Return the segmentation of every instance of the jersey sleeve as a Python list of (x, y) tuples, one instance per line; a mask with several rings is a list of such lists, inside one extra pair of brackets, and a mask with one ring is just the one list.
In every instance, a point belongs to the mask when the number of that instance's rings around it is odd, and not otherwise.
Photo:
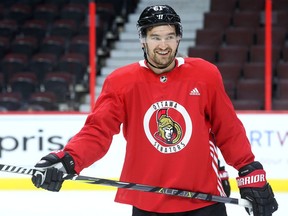
[(210, 102), (208, 108), (208, 116), (210, 119), (211, 124), (213, 133), (215, 134), (216, 144), (220, 149), (223, 156), (226, 162), (233, 167), (238, 170), (245, 165), (254, 161), (254, 156), (252, 152), (250, 143), (247, 137), (245, 129), (242, 123), (238, 117), (231, 102), (230, 98), (226, 94), (221, 75), (218, 69), (215, 66), (215, 76), (213, 80), (212, 88), (210, 88), (209, 97)]
[(104, 83), (101, 93), (95, 104), (92, 112), (88, 116), (83, 127), (67, 144), (63, 150), (70, 153), (73, 158), (75, 162), (75, 171), (78, 173), (83, 169), (89, 166), (95, 162), (103, 157), (108, 151), (112, 141), (113, 135), (120, 133), (120, 127), (122, 120), (123, 114), (121, 113), (123, 109), (121, 108), (122, 102), (110, 82), (108, 77)]

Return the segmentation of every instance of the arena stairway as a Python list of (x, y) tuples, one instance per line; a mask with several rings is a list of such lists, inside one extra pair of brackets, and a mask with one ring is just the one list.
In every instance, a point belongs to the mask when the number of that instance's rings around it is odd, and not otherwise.
[[(128, 20), (123, 27), (123, 29), (119, 36), (119, 40), (115, 41), (114, 47), (110, 53), (110, 57), (106, 59), (105, 66), (101, 68), (101, 75), (98, 75), (96, 79), (96, 84), (95, 93), (97, 98), (101, 91), (103, 83), (107, 75), (117, 68), (143, 59), (143, 53), (136, 28), (136, 24), (140, 14), (146, 6), (157, 4), (163, 4), (163, 1), (159, 0), (143, 0), (139, 2), (139, 3), (134, 13), (129, 15)], [(196, 30), (203, 27), (203, 14), (210, 10), (210, 0), (183, 0), (179, 1), (171, 0), (166, 0), (165, 4), (169, 5), (180, 15), (183, 28), (183, 37), (180, 43), (179, 47), (178, 54), (185, 56), (187, 56), (188, 52), (188, 47), (194, 45), (195, 41), (195, 34)], [(80, 111), (89, 111), (90, 98), (88, 94), (84, 99), (85, 103), (80, 106)]]

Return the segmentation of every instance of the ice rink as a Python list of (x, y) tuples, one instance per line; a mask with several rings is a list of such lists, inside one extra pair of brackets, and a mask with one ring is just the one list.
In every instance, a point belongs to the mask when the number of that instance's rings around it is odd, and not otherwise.
[[(0, 191), (1, 208), (0, 215), (3, 216), (37, 216), (35, 215), (44, 216), (61, 216), (65, 215), (74, 216), (131, 216), (131, 206), (120, 204), (114, 202), (114, 198), (115, 190), (107, 191), (100, 191), (96, 190), (90, 191), (61, 191), (57, 193), (39, 190), (39, 191), (4, 191)], [(273, 216), (288, 216), (288, 193), (276, 193), (276, 197), (279, 204), (279, 209)], [(229, 216), (243, 216), (248, 215), (244, 209), (245, 208), (232, 204), (227, 204), (227, 211)], [(238, 198), (238, 193), (232, 193), (232, 197)]]

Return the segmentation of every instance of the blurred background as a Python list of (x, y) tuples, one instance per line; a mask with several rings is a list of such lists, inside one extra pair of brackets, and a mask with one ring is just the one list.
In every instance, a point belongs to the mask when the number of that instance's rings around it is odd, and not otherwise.
[[(184, 56), (201, 57), (217, 65), (221, 71), (227, 92), (237, 110), (286, 110), (288, 106), (287, 86), (288, 80), (288, 45), (287, 41), (288, 9), (287, 0), (183, 0), (178, 1), (128, 0), (99, 0), (95, 1), (81, 0), (1, 0), (0, 5), (0, 111), (75, 111), (86, 112), (90, 110), (90, 99), (94, 100), (99, 95), (105, 77), (117, 67), (143, 59), (143, 54), (140, 46), (136, 29), (136, 22), (140, 13), (147, 5), (162, 3), (171, 5), (181, 17), (184, 31), (184, 35), (179, 48), (179, 53)], [(95, 30), (96, 45), (92, 44), (89, 35), (91, 29)], [(92, 46), (96, 49), (91, 61), (89, 50)], [(96, 12), (91, 19), (92, 4), (96, 4)], [(95, 72), (91, 73), (91, 67), (95, 63)], [(96, 81), (91, 84), (91, 76), (94, 80), (96, 74)]]

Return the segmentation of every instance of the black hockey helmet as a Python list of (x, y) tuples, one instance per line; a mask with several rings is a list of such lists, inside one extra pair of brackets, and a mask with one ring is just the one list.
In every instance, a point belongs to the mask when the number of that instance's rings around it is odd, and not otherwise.
[(153, 6), (149, 6), (144, 9), (140, 16), (138, 21), (137, 22), (137, 28), (140, 39), (146, 36), (146, 29), (149, 27), (165, 24), (175, 25), (176, 31), (177, 36), (182, 37), (182, 29), (181, 20), (179, 16), (174, 10), (174, 9), (167, 5), (155, 5)]

